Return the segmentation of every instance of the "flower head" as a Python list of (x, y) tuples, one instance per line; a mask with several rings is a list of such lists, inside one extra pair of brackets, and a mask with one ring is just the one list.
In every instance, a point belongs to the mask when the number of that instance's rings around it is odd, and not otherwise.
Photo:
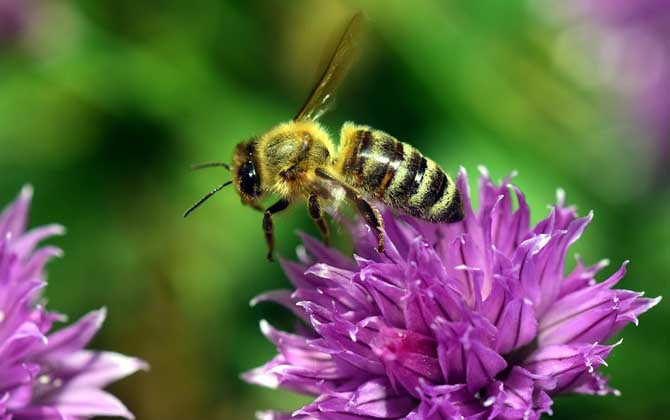
[(40, 419), (77, 420), (99, 415), (134, 417), (119, 400), (101, 389), (108, 384), (147, 366), (143, 361), (112, 352), (91, 351), (83, 349), (97, 332), (105, 318), (105, 309), (93, 311), (75, 323), (55, 332), (50, 332), (53, 324), (64, 320), (64, 316), (47, 310), (39, 301), (41, 289), (46, 285), (44, 267), (51, 258), (61, 255), (61, 250), (52, 246), (36, 248), (39, 242), (50, 236), (64, 233), (60, 225), (49, 225), (26, 232), (27, 216), (32, 194), (31, 187), (24, 187), (19, 197), (0, 214), (0, 420), (27, 420)]
[(9, 44), (17, 40), (27, 31), (31, 18), (32, 10), (34, 5), (29, 0), (0, 0), (0, 48), (5, 44)]
[(506, 179), (498, 186), (482, 170), (479, 211), (472, 210), (465, 170), (461, 170), (457, 182), (463, 197), (465, 221), (451, 225), (432, 224), (386, 211), (384, 217), (386, 236), (386, 253), (376, 254), (374, 237), (363, 224), (353, 226), (356, 256), (352, 260), (305, 235), (305, 252), (299, 252), (300, 262), (282, 262), (295, 291), (275, 291), (257, 297), (254, 302), (272, 300), (288, 307), (308, 325), (298, 333), (279, 332), (263, 320), (261, 330), (280, 352), (265, 365), (243, 375), (247, 381), (271, 387), (278, 387), (316, 396), (316, 400), (292, 414), (267, 412), (260, 417), (271, 419), (291, 418), (352, 420), (359, 419), (534, 419), (551, 412), (552, 396), (566, 392), (602, 395), (615, 392), (598, 370), (616, 344), (607, 344), (626, 324), (637, 321), (637, 317), (660, 301), (642, 297), (642, 293), (612, 289), (624, 275), (626, 263), (603, 283), (593, 279), (606, 263), (586, 267), (579, 261), (571, 273), (564, 275), (564, 262), (569, 246), (577, 240), (592, 218), (592, 214), (578, 219), (574, 208), (565, 206), (562, 192), (547, 218), (532, 227), (524, 195)]

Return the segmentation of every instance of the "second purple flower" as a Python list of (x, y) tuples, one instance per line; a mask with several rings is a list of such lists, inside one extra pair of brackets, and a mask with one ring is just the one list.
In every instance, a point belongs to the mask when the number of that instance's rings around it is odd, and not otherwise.
[(44, 266), (51, 258), (62, 255), (60, 249), (52, 246), (37, 248), (39, 242), (46, 238), (64, 232), (61, 225), (50, 225), (26, 231), (28, 212), (32, 194), (31, 187), (24, 187), (18, 199), (0, 213), (0, 420), (77, 420), (100, 416), (120, 416), (129, 419), (134, 418), (122, 402), (101, 388), (148, 366), (144, 361), (109, 351), (94, 351), (85, 349), (103, 323), (106, 313), (104, 309), (93, 311), (76, 322), (55, 332), (51, 332), (53, 324), (64, 321), (64, 315), (49, 311), (41, 303), (41, 289), (46, 286)]

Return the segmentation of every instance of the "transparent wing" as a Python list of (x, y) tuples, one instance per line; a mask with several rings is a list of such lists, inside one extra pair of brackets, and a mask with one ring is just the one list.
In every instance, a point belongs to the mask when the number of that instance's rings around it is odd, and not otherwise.
[(294, 118), (295, 121), (300, 120), (317, 120), (328, 108), (328, 106), (335, 92), (348, 72), (352, 63), (358, 54), (360, 40), (363, 30), (365, 18), (362, 11), (353, 16), (346, 28), (324, 72), (313, 88), (304, 104)]

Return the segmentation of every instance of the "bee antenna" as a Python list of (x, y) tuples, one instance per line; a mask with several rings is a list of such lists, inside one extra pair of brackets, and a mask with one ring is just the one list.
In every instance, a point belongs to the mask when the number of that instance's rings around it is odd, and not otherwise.
[(183, 215), (184, 219), (185, 218), (202, 204), (223, 188), (233, 183), (231, 182), (233, 181), (228, 181), (217, 187), (208, 193), (204, 196), (188, 209), (187, 209)]
[(223, 167), (229, 171), (231, 170), (230, 165), (224, 162), (204, 162), (206, 163), (202, 163), (191, 165), (191, 170), (197, 170), (205, 168), (214, 167)]

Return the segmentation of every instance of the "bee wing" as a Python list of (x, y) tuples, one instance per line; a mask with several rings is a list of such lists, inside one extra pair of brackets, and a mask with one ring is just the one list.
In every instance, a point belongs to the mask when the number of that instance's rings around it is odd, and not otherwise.
[(334, 93), (348, 72), (358, 52), (359, 42), (364, 24), (365, 18), (362, 11), (353, 16), (348, 25), (331, 57), (325, 70), (313, 88), (304, 104), (294, 118), (294, 121), (303, 120), (316, 120), (326, 111)]

